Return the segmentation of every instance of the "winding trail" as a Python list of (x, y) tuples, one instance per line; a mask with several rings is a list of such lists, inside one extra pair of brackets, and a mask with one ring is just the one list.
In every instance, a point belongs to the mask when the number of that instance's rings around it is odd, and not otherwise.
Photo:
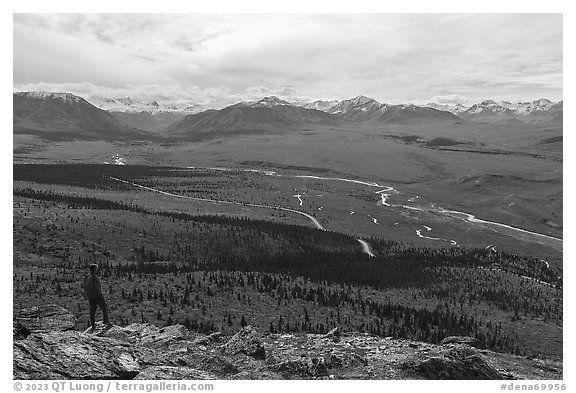
[(330, 177), (326, 177), (307, 175), (293, 175), (288, 177), (301, 178), (305, 178), (321, 180), (331, 180), (347, 182), (353, 183), (360, 184), (372, 187), (376, 187), (389, 189), (393, 189), (393, 188), (386, 186), (373, 182), (367, 182), (359, 180), (353, 179), (342, 178)]
[[(301, 215), (309, 219), (317, 229), (324, 231), (326, 230), (319, 222), (316, 218), (304, 212), (298, 210), (276, 206), (271, 206), (259, 204), (237, 202), (212, 199), (206, 198), (192, 197), (181, 195), (171, 193), (154, 188), (146, 186), (115, 177), (109, 176), (110, 179), (150, 191), (177, 198), (201, 201), (215, 203), (231, 205), (244, 206), (269, 209), (289, 212)], [(365, 241), (361, 239), (357, 239), (360, 244), (361, 244), (363, 252), (367, 254), (371, 257), (375, 256), (369, 244)]]
[(244, 206), (277, 210), (290, 212), (302, 215), (311, 221), (317, 229), (325, 231), (325, 228), (312, 216), (304, 212), (298, 210), (276, 206), (270, 206), (258, 204), (237, 202), (212, 199), (206, 198), (192, 197), (181, 195), (171, 193), (150, 187), (145, 186), (122, 179), (109, 176), (110, 179), (121, 182), (150, 191), (177, 198), (193, 200), (216, 203), (222, 204)]

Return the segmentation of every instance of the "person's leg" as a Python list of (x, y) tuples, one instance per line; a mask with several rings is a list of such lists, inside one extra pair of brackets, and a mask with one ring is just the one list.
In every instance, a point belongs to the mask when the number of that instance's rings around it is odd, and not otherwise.
[(89, 299), (90, 309), (90, 320), (92, 328), (95, 328), (95, 316), (98, 305), (97, 301), (94, 299)]
[(107, 303), (103, 297), (102, 297), (98, 299), (99, 303), (98, 304), (100, 307), (103, 313), (103, 321), (105, 324), (109, 324), (110, 323), (109, 319), (109, 315)]

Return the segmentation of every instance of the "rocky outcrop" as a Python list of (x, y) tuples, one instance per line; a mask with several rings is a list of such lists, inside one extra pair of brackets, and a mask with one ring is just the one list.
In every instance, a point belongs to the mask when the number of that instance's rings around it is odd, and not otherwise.
[(56, 332), (45, 333), (33, 333), (23, 340), (14, 341), (13, 348), (13, 360), (14, 378), (19, 379), (130, 379), (135, 377), (141, 370), (152, 362), (154, 358), (152, 350), (110, 338), (87, 334), (75, 331)]
[(105, 325), (99, 324), (93, 332), (89, 327), (85, 332), (104, 336), (133, 344), (137, 344), (147, 348), (158, 349), (168, 349), (179, 343), (188, 341), (194, 337), (183, 325), (173, 325), (161, 328), (150, 324), (135, 323), (125, 327), (113, 326), (109, 327)]
[(30, 332), (47, 332), (73, 330), (76, 324), (76, 317), (66, 309), (56, 305), (51, 304), (43, 307), (35, 307), (19, 310), (16, 314), (14, 320), (20, 327)]
[(379, 337), (363, 333), (340, 333), (336, 330), (325, 335), (313, 334), (261, 334), (252, 326), (244, 327), (232, 337), (225, 337), (219, 332), (207, 335), (190, 332), (182, 325), (174, 325), (161, 328), (150, 324), (133, 324), (125, 327), (97, 324), (96, 329), (83, 332), (68, 329), (72, 324), (71, 314), (65, 310), (52, 307), (48, 310), (30, 309), (17, 315), (25, 315), (24, 324), (14, 320), (13, 363), (13, 377), (17, 379), (207, 379), (509, 379), (562, 379), (562, 363), (496, 353), (471, 347), (468, 339), (450, 338), (441, 345)]
[(259, 334), (253, 326), (248, 325), (244, 327), (229, 340), (223, 347), (223, 353), (226, 355), (235, 355), (239, 353), (243, 353), (249, 356), (251, 356), (257, 359), (264, 359), (266, 354)]
[(152, 366), (139, 373), (134, 379), (139, 380), (208, 380), (219, 379), (216, 375), (203, 371), (187, 367), (163, 366)]
[(494, 380), (509, 379), (509, 376), (501, 373), (493, 367), (476, 351), (468, 347), (461, 345), (452, 345), (449, 350), (421, 361), (415, 366), (416, 370), (428, 379), (457, 380), (466, 380), (489, 379)]
[(304, 357), (297, 359), (289, 360), (274, 364), (269, 367), (270, 370), (281, 374), (283, 378), (290, 379), (300, 378), (307, 379), (314, 379), (321, 377), (328, 376), (328, 366), (324, 357)]

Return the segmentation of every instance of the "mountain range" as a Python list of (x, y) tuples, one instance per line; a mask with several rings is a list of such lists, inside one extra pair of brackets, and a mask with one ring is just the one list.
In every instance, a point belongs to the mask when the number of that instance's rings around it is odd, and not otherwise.
[(187, 115), (204, 111), (208, 108), (191, 102), (182, 102), (160, 103), (156, 101), (146, 102), (132, 100), (130, 97), (120, 97), (122, 98), (94, 100), (95, 106), (110, 113), (121, 122), (132, 127), (147, 131), (160, 132), (169, 125), (181, 119)]
[(562, 121), (563, 101), (554, 103), (546, 99), (539, 99), (531, 102), (512, 103), (505, 101), (486, 100), (472, 106), (459, 114), (463, 119), (488, 121), (493, 120), (501, 121), (504, 120), (522, 120), (526, 121), (537, 120)]
[(189, 114), (203, 111), (207, 109), (204, 106), (189, 102), (160, 103), (157, 101), (146, 102), (133, 100), (129, 97), (121, 97), (123, 98), (94, 100), (93, 104), (99, 108), (111, 112), (136, 112), (163, 113), (171, 112), (176, 113), (185, 113)]
[(135, 140), (156, 138), (153, 134), (134, 128), (122, 123), (111, 114), (96, 107), (80, 97), (67, 93), (27, 92), (13, 93), (13, 134), (27, 134), (36, 135), (49, 140), (68, 140), (72, 139), (89, 140)]
[(312, 109), (308, 109), (293, 105), (276, 97), (266, 97), (261, 100), (252, 102), (243, 102), (218, 110), (211, 110), (187, 116), (167, 128), (166, 134), (170, 136), (189, 137), (203, 136), (207, 133), (214, 133), (251, 132), (298, 126), (315, 125), (337, 125), (341, 120), (337, 117), (328, 113)]
[(69, 93), (19, 92), (13, 94), (13, 114), (14, 134), (34, 134), (49, 139), (152, 139), (160, 135), (180, 139), (199, 139), (222, 134), (273, 131), (293, 127), (350, 125), (357, 123), (377, 125), (382, 124), (398, 124), (417, 125), (435, 123), (445, 123), (452, 124), (464, 121), (481, 122), (516, 122), (561, 123), (563, 118), (563, 101), (554, 103), (546, 99), (516, 103), (488, 100), (466, 107), (461, 104), (451, 105), (431, 103), (421, 106), (410, 104), (385, 104), (365, 96), (339, 101), (317, 101), (310, 103), (291, 103), (273, 96), (254, 101), (245, 101), (220, 109), (207, 109), (191, 102), (172, 104), (134, 101), (128, 97), (99, 101), (94, 105), (80, 97)]

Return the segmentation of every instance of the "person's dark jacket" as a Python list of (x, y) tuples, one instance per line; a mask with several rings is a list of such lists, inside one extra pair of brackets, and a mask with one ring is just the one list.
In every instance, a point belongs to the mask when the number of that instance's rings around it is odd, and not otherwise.
[(87, 274), (84, 279), (84, 291), (86, 299), (92, 299), (99, 298), (103, 297), (101, 289), (101, 284), (100, 280), (98, 276), (94, 274)]

